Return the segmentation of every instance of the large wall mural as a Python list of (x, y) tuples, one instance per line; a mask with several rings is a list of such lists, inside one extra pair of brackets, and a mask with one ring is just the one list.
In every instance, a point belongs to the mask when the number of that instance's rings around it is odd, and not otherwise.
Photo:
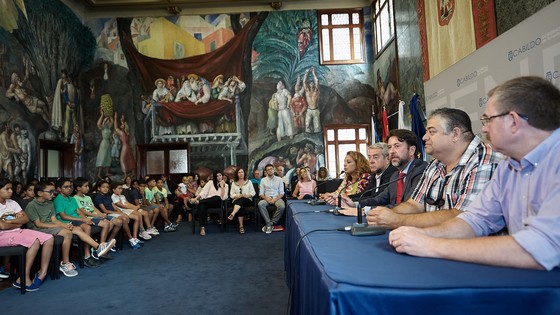
[[(83, 22), (58, 0), (27, 0), (24, 10), (16, 7), (17, 27), (12, 30), (0, 29), (0, 152), (2, 159), (1, 175), (25, 181), (37, 175), (37, 148), (38, 138), (73, 143), (76, 155), (74, 167), (75, 176), (85, 176), (91, 179), (106, 176), (136, 175), (135, 145), (145, 143), (183, 141), (199, 141), (210, 146), (217, 137), (231, 136), (235, 145), (235, 160), (227, 156), (206, 154), (200, 149), (200, 156), (191, 160), (193, 167), (225, 168), (231, 163), (254, 169), (270, 162), (284, 165), (287, 171), (300, 164), (315, 169), (324, 164), (323, 125), (328, 124), (368, 123), (375, 100), (371, 64), (335, 66), (319, 65), (316, 11), (302, 11), (154, 18), (96, 19)], [(233, 44), (248, 29), (246, 40), (242, 41), (240, 53), (223, 60), (218, 53)], [(142, 60), (160, 60), (162, 65), (172, 65), (159, 73), (148, 73), (142, 69), (146, 63)], [(199, 68), (193, 67), (193, 60), (198, 62)], [(214, 56), (213, 65), (206, 62)]]

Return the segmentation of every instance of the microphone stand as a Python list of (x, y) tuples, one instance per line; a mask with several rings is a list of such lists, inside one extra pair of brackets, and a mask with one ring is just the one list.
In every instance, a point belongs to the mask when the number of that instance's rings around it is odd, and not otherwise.
[(326, 203), (326, 201), (318, 199), (318, 186), (321, 186), (330, 181), (328, 180), (326, 181), (321, 182), (323, 183), (317, 184), (317, 180), (314, 190), (314, 199), (308, 201), (307, 203), (311, 205), (325, 205)]
[[(354, 236), (364, 236), (377, 235), (381, 235), (385, 234), (385, 228), (377, 226), (370, 225), (366, 222), (367, 223), (362, 223), (362, 213), (360, 203), (363, 197), (366, 193), (374, 190), (378, 188), (382, 188), (387, 186), (399, 180), (399, 178), (396, 179), (383, 184), (376, 187), (371, 188), (362, 192), (358, 200), (357, 207), (356, 205), (357, 211), (357, 223), (353, 223), (351, 229), (351, 234)], [(403, 178), (406, 177), (406, 173)]]
[(339, 210), (340, 210), (344, 209), (341, 206), (341, 194), (350, 186), (348, 180), (344, 188), (340, 190), (340, 191), (337, 197), (337, 205), (336, 207), (332, 209), (333, 214), (335, 215), (339, 215)]

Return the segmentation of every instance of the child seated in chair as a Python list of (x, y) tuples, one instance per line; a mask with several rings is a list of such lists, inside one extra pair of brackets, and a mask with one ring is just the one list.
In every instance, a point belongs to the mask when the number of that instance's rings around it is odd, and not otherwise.
[[(84, 243), (84, 264), (91, 268), (99, 267), (99, 262), (95, 261), (108, 252), (114, 245), (116, 241), (113, 239), (107, 243), (107, 242), (98, 243), (91, 238), (91, 226), (94, 225), (94, 222), (78, 211), (79, 207), (78, 202), (71, 196), (74, 187), (72, 181), (68, 178), (60, 178), (56, 183), (56, 188), (59, 193), (54, 200), (54, 206), (57, 220), (63, 223), (72, 226), (72, 234), (77, 235)], [(104, 234), (107, 235), (109, 230), (110, 225), (108, 221), (98, 224)], [(91, 247), (95, 248), (94, 251)]]
[[(29, 219), (18, 203), (11, 199), (13, 193), (11, 180), (5, 178), (0, 178), (0, 247), (22, 246), (27, 247), (25, 273), (25, 279), (16, 279), (12, 285), (20, 290), (21, 285), (25, 285), (26, 291), (37, 291), (46, 277), (54, 243), (54, 239), (52, 235), (28, 229), (21, 229), (21, 226), (27, 223)], [(42, 245), (41, 263), (39, 270), (32, 280), (30, 275), (32, 266), (36, 256)]]
[(102, 211), (102, 212), (107, 214), (108, 218), (119, 218), (122, 222), (122, 227), (125, 235), (128, 239), (130, 246), (134, 249), (139, 249), (141, 246), (141, 241), (137, 238), (138, 234), (138, 222), (134, 221), (133, 229), (134, 235), (130, 230), (129, 224), (131, 219), (123, 212), (119, 209), (113, 207), (113, 202), (109, 193), (110, 186), (109, 183), (103, 180), (97, 181), (98, 192), (94, 199), (94, 206)]
[(129, 203), (126, 198), (122, 193), (122, 183), (118, 182), (113, 182), (111, 186), (113, 193), (111, 197), (113, 209), (119, 209), (122, 213), (126, 214), (129, 218), (135, 221), (134, 232), (136, 234), (140, 237), (145, 240), (149, 240), (153, 237), (144, 229), (144, 222), (147, 222), (149, 225), (149, 216), (147, 211), (141, 210), (139, 206)]
[[(73, 197), (77, 202), (79, 207), (78, 212), (81, 217), (86, 217), (92, 221), (94, 225), (100, 226), (102, 229), (100, 236), (100, 242), (106, 242), (107, 238), (112, 239), (116, 239), (117, 234), (120, 230), (122, 228), (123, 222), (120, 218), (110, 218), (107, 214), (102, 212), (94, 206), (93, 202), (90, 196), (87, 195), (90, 189), (88, 180), (84, 178), (77, 178), (74, 182), (74, 187), (76, 192)], [(109, 253), (108, 253), (101, 258), (111, 259)], [(110, 236), (108, 236), (110, 231)]]
[(159, 203), (156, 197), (154, 188), (156, 188), (156, 178), (150, 177), (147, 181), (147, 185), (144, 190), (144, 199), (145, 205), (158, 206), (160, 210), (160, 214), (165, 224), (164, 228), (164, 232), (171, 232), (176, 231), (176, 227), (169, 219), (169, 214), (168, 209), (161, 205)]
[(155, 227), (155, 222), (160, 212), (159, 206), (151, 205), (144, 205), (144, 197), (142, 193), (146, 185), (144, 181), (134, 180), (132, 182), (132, 189), (127, 199), (131, 203), (137, 206), (139, 206), (144, 216), (144, 210), (148, 216), (148, 221), (145, 223), (148, 228), (145, 230), (151, 235), (160, 235), (159, 231)]

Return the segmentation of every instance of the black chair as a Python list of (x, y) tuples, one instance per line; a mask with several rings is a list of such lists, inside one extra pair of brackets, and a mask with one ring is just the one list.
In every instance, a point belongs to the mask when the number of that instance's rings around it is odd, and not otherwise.
[[(259, 214), (257, 214), (258, 210), (257, 204), (257, 200), (259, 200), (258, 193), (258, 185), (255, 183), (253, 183), (253, 187), (256, 193), (252, 200), (253, 200), (253, 205), (249, 207), (245, 208), (245, 212), (246, 216), (252, 217), (255, 227), (255, 231), (258, 231), (258, 226), (257, 222)], [(224, 214), (226, 218), (233, 212), (233, 201), (230, 193), (230, 198), (225, 201), (225, 212)], [(229, 220), (226, 219), (224, 228), (227, 233), (227, 229)], [(232, 222), (233, 226), (237, 226), (235, 218)], [(230, 187), (230, 191), (231, 193), (231, 185)]]
[[(226, 201), (222, 200), (220, 207), (212, 208), (208, 208), (206, 212), (210, 215), (218, 215), (220, 222), (220, 231), (224, 233), (225, 221), (225, 207)], [(198, 204), (191, 207), (192, 211), (192, 233), (195, 234), (195, 229), (196, 223), (198, 220), (198, 209), (199, 205)]]
[(26, 277), (25, 272), (26, 258), (27, 248), (23, 246), (14, 246), (12, 247), (0, 247), (0, 256), (10, 256), (10, 281), (13, 282), (16, 278), (15, 274), (16, 269), (21, 283), (20, 291), (21, 295), (26, 293), (25, 283)]

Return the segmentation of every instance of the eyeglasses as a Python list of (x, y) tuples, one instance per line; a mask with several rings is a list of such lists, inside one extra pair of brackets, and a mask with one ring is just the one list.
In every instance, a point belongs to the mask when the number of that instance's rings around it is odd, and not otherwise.
[[(512, 113), (512, 111), (508, 111), (510, 112), (507, 112), (495, 115), (489, 116), (487, 116), (483, 115), (480, 119), (482, 126), (487, 126), (492, 120), (492, 119), (505, 116), (511, 113)], [(513, 113), (515, 113), (520, 117), (525, 120), (528, 121), (529, 119), (526, 115), (520, 114), (516, 112)]]
[(53, 190), (42, 190), (42, 192), (48, 193), (52, 195), (57, 191)]
[[(445, 201), (443, 198), (443, 194), (448, 181), (450, 177), (451, 176), (444, 177), (444, 181), (438, 193), (437, 199), (435, 201), (434, 199), (430, 197), (426, 197), (425, 200), (426, 204), (430, 205), (435, 206), (439, 209), (440, 209), (445, 205)], [(435, 185), (437, 180), (434, 180), (428, 192), (431, 192)]]
[(74, 187), (71, 185), (64, 185), (66, 186), (62, 186), (62, 188), (68, 189), (72, 189)]

